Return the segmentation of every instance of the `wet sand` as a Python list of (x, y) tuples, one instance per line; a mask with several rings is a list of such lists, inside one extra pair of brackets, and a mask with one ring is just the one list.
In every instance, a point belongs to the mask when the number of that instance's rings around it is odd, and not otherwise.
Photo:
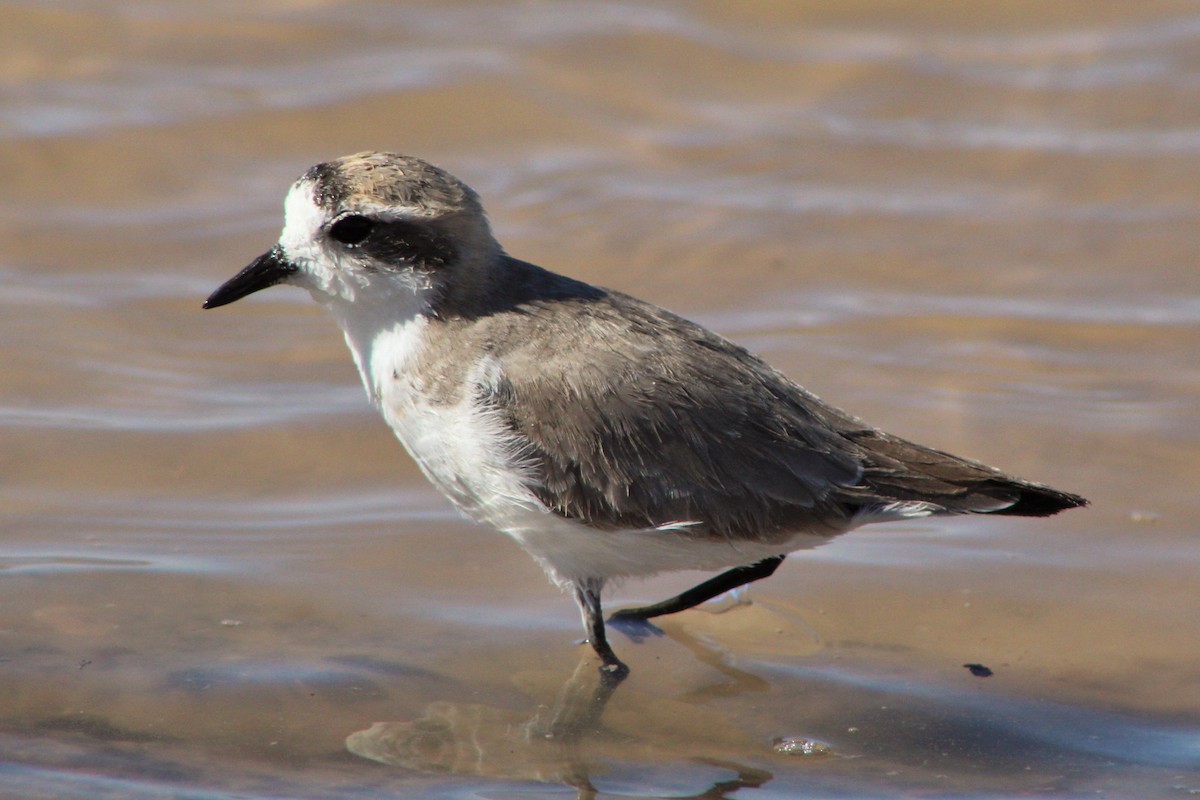
[[(182, 3), (177, 2), (10, 4), (0, 9), (0, 281), (0, 436), (0, 797), (560, 797), (1033, 796), (1179, 797), (1200, 790), (1200, 499), (1200, 280), (1195, 267), (1200, 196), (1200, 15), (1186, 2), (945, 3), (557, 4)], [(866, 528), (795, 558), (743, 596), (661, 621), (661, 635), (613, 642), (634, 673), (600, 708), (574, 608), (512, 541), (461, 519), (425, 482), (367, 402), (337, 329), (301, 291), (279, 289), (216, 312), (199, 311), (206, 293), (275, 241), (286, 186), (311, 163), (368, 147), (407, 151), (440, 163), (481, 191), (499, 237), (513, 255), (660, 303), (746, 344), (818, 395), (890, 431), (1088, 496), (1095, 505), (1048, 520), (941, 518)], [(688, 573), (620, 586), (609, 606), (660, 599), (704, 577)], [(810, 756), (776, 749), (787, 738), (814, 742)]]

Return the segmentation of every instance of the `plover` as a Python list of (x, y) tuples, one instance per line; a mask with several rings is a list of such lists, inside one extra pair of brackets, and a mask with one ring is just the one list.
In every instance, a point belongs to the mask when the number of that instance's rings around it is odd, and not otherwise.
[(684, 318), (620, 292), (593, 286), (510, 257), (494, 238), (477, 193), (452, 175), (420, 159), (386, 152), (366, 152), (315, 165), (290, 188), (285, 204), (285, 224), (277, 244), (212, 293), (203, 306), (212, 309), (279, 283), (302, 287), (331, 312), (343, 332), (370, 399), (428, 478), (466, 514), (517, 539), (558, 585), (573, 592), (582, 612), (586, 635), (609, 676), (628, 672), (607, 641), (600, 594), (607, 581), (677, 570), (727, 571), (675, 597), (649, 606), (618, 611), (612, 619), (642, 620), (683, 610), (772, 573), (790, 552), (813, 547), (864, 524), (935, 515), (979, 513), (1039, 517), (1087, 504), (1085, 499), (886, 433), (828, 405), (740, 346)]

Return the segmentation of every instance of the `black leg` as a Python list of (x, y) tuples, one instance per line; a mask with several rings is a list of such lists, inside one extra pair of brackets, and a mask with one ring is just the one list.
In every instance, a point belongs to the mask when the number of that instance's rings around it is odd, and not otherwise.
[(733, 568), (702, 583), (674, 597), (648, 606), (618, 610), (611, 615), (610, 621), (631, 621), (644, 620), (689, 609), (728, 591), (751, 582), (770, 576), (784, 560), (785, 554), (767, 558), (751, 565)]
[(600, 598), (603, 582), (589, 580), (575, 585), (576, 600), (580, 607), (585, 630), (590, 644), (602, 662), (601, 673), (607, 679), (618, 683), (627, 676), (629, 669), (615, 654), (607, 640)]

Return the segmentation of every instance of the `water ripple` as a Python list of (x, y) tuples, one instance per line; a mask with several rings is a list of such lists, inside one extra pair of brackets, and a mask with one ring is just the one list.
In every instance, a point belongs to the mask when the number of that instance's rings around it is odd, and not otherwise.
[(1048, 701), (998, 696), (973, 690), (960, 690), (942, 683), (934, 684), (840, 668), (836, 669), (764, 662), (759, 665), (765, 671), (879, 692), (899, 700), (914, 702), (932, 717), (945, 717), (947, 724), (993, 730), (989, 735), (1016, 741), (1031, 740), (1053, 748), (1136, 764), (1195, 769), (1200, 766), (1200, 728), (1142, 720), (1124, 714)]
[(197, 66), (180, 67), (167, 63), (127, 65), (93, 81), (37, 81), (23, 84), (0, 109), (0, 138), (60, 136), (119, 126), (162, 124), (203, 117), (226, 116), (271, 109), (316, 106), (382, 92), (442, 86), (483, 74), (496, 74), (508, 70), (508, 58), (497, 52), (474, 49), (389, 48), (372, 51), (357, 51), (334, 57), (258, 68)]
[(809, 122), (818, 130), (858, 142), (897, 144), (920, 148), (942, 148), (1036, 150), (1086, 155), (1111, 154), (1146, 156), (1176, 153), (1192, 153), (1200, 150), (1200, 128), (1099, 130), (1091, 128), (1054, 126), (1047, 124), (1018, 126), (956, 120), (937, 120), (924, 118), (874, 119), (823, 111), (797, 114), (797, 122)]
[(736, 309), (706, 314), (705, 322), (731, 336), (750, 334), (775, 326), (813, 327), (852, 320), (887, 317), (916, 318), (920, 317), (1031, 320), (1065, 324), (1095, 324), (1145, 326), (1188, 326), (1200, 323), (1200, 294), (1152, 295), (1115, 300), (1111, 295), (1094, 299), (1076, 296), (1050, 297), (936, 294), (895, 291), (863, 290), (854, 292), (806, 290), (795, 296), (789, 296), (783, 306), (757, 308), (749, 311)]

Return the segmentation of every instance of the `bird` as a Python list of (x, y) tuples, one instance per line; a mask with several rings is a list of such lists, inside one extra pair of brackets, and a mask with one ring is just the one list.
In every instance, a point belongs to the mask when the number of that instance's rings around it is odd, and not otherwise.
[(713, 578), (662, 602), (616, 611), (609, 622), (635, 624), (690, 608), (773, 573), (789, 553), (818, 546), (860, 525), (931, 516), (975, 514), (1040, 517), (1088, 504), (1086, 499), (888, 433), (826, 403), (747, 350), (699, 324), (617, 290), (601, 288), (509, 256), (494, 236), (478, 194), (462, 181), (427, 161), (400, 153), (367, 151), (318, 164), (305, 171), (286, 194), (282, 234), (272, 247), (211, 293), (202, 307), (217, 308), (274, 285), (300, 286), (330, 312), (342, 331), (369, 398), (428, 479), (469, 517), (515, 538), (559, 587), (573, 594), (602, 674), (620, 680), (630, 671), (608, 642), (601, 600), (606, 583), (679, 570), (718, 572)]

